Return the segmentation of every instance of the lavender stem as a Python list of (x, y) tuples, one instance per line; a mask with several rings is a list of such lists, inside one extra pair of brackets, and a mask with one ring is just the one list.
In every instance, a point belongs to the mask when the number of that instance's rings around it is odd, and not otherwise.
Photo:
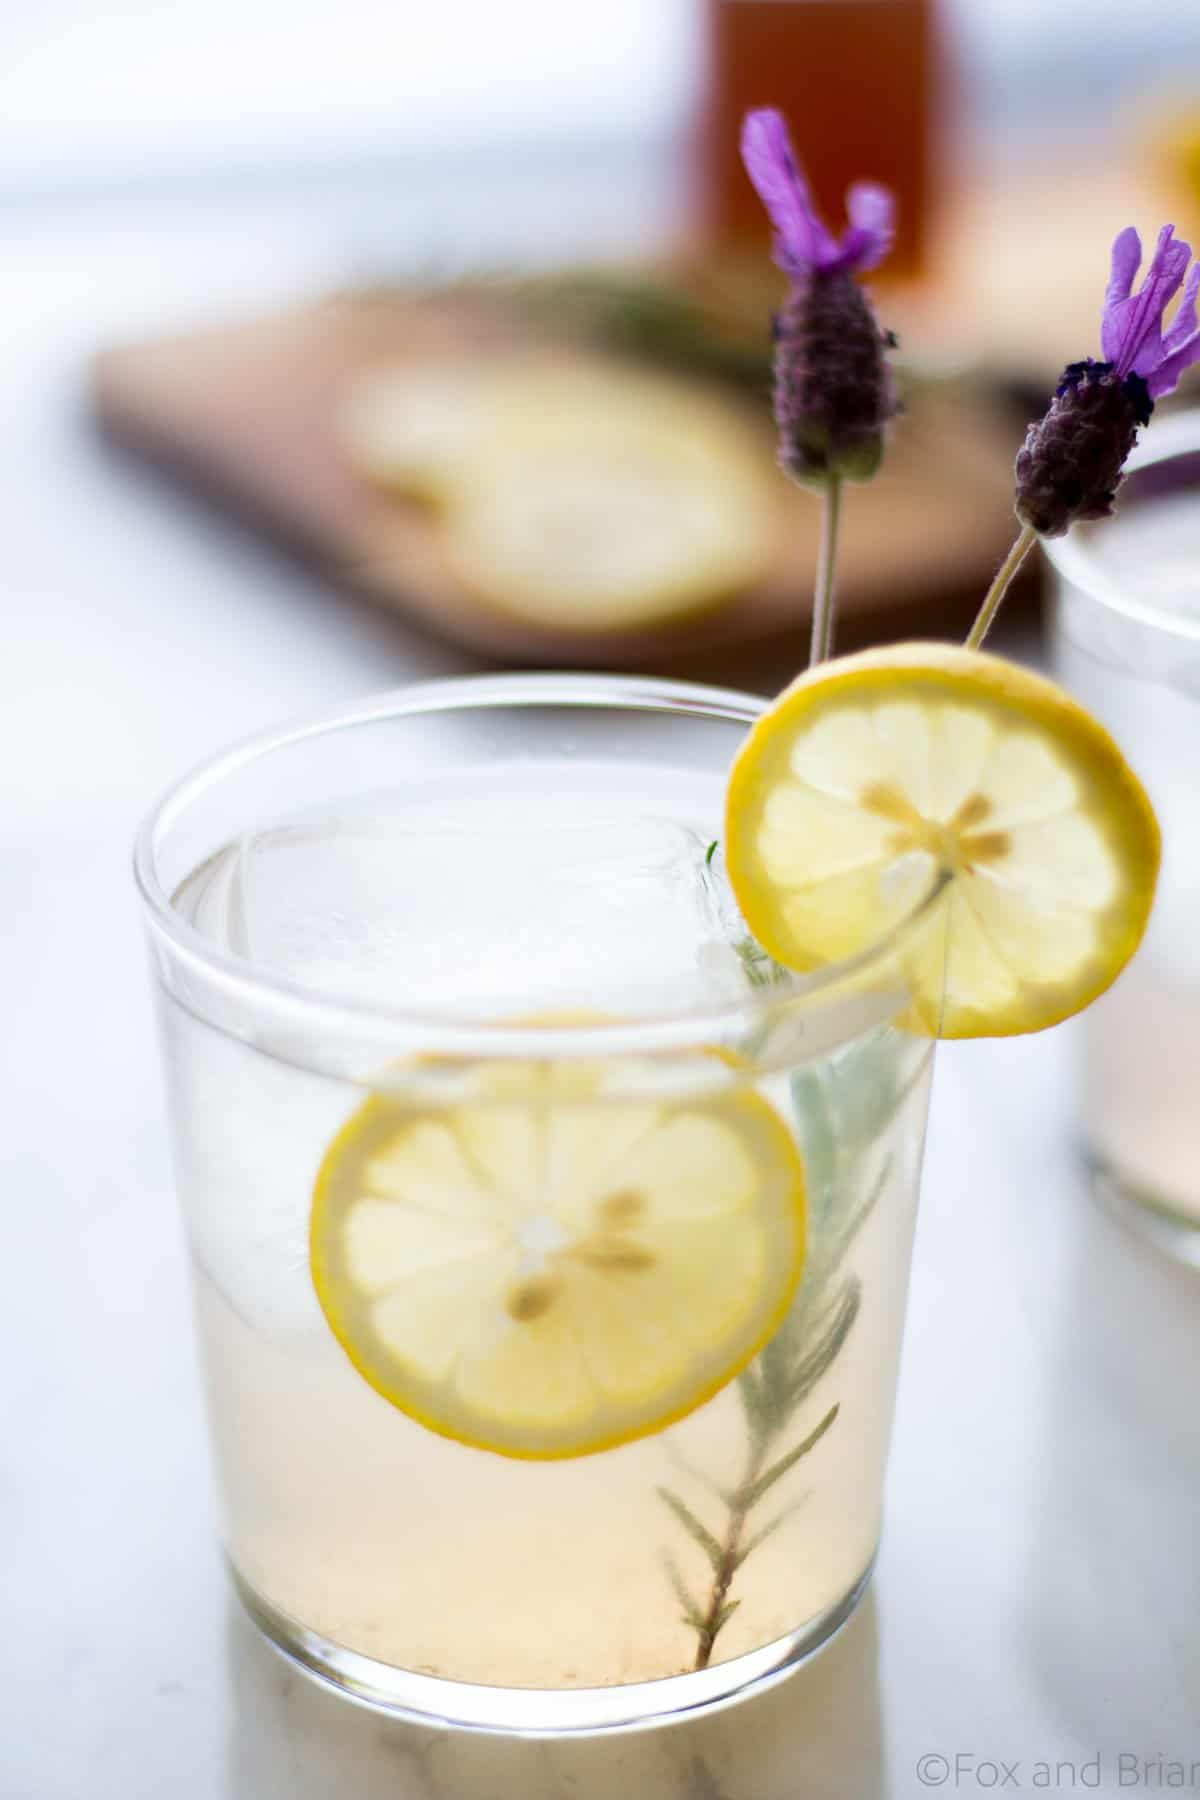
[(841, 507), (841, 476), (831, 472), (823, 490), (822, 523), (815, 589), (809, 666), (814, 667), (830, 658), (833, 651), (836, 609), (835, 604), (835, 577)]
[(992, 582), (978, 614), (965, 641), (965, 647), (972, 650), (980, 648), (995, 618), (1008, 587), (1020, 568), (1039, 534), (1032, 526), (1026, 525), (1016, 539)]

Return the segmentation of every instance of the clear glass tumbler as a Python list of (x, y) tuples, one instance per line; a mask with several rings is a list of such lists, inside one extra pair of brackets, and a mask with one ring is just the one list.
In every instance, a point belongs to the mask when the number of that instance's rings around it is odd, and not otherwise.
[(1200, 1267), (1200, 932), (1200, 794), (1196, 774), (1200, 731), (1200, 410), (1159, 420), (1131, 460), (1116, 516), (1045, 546), (1053, 573), (1055, 655), (1059, 677), (1112, 731), (1146, 786), (1163, 827), (1163, 864), (1154, 914), (1143, 946), (1114, 988), (1080, 1020), (1082, 1141), (1099, 1198), (1170, 1252)]
[(174, 787), (145, 825), (136, 854), (159, 998), (174, 1143), (232, 1575), (249, 1612), (277, 1646), (327, 1682), (390, 1711), (485, 1729), (551, 1733), (629, 1727), (725, 1700), (781, 1674), (833, 1633), (863, 1592), (875, 1553), (934, 1044), (909, 1000), (907, 972), (937, 954), (940, 906), (933, 890), (889, 939), (851, 962), (801, 979), (776, 968), (747, 936), (724, 880), (720, 847), (726, 770), (760, 703), (729, 692), (646, 680), (542, 675), (475, 678), (414, 688), (237, 748)]

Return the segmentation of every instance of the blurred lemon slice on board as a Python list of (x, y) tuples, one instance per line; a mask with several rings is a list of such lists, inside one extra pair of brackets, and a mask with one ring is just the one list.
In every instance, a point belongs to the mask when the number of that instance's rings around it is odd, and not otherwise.
[(604, 1098), (600, 1072), (567, 1062), (499, 1066), (480, 1076), (478, 1097), (445, 1109), (417, 1109), (398, 1098), (376, 1094), (357, 1111), (330, 1146), (317, 1178), (311, 1222), (311, 1274), (325, 1318), (357, 1370), (387, 1401), (432, 1430), (468, 1445), (517, 1458), (560, 1459), (607, 1449), (659, 1430), (695, 1409), (739, 1372), (778, 1328), (796, 1291), (804, 1262), (805, 1210), (802, 1168), (791, 1133), (765, 1098), (740, 1088), (670, 1102)]
[(494, 365), (456, 359), (371, 370), (354, 382), (347, 394), (337, 422), (338, 445), (356, 471), (380, 487), (439, 506), (448, 500), (464, 460), (473, 453), (486, 429), (487, 410), (493, 385)]
[(444, 557), (454, 577), (484, 605), (507, 616), (549, 627), (604, 631), (648, 627), (710, 611), (741, 594), (765, 574), (764, 540), (768, 522), (738, 470), (679, 458), (643, 434), (604, 457), (597, 445), (575, 441), (529, 449), (476, 485), (449, 524)]
[(774, 467), (761, 434), (722, 399), (674, 380), (618, 370), (607, 377), (532, 382), (496, 397), (495, 429), (485, 449), (467, 463), (443, 544), (449, 570), (483, 605), (525, 622), (599, 631), (652, 626), (715, 608), (762, 579), (772, 558), (775, 517)]
[(376, 371), (360, 379), (348, 395), (340, 424), (341, 447), (355, 468), (378, 485), (431, 502), (440, 509), (443, 560), (458, 583), (489, 609), (529, 624), (600, 632), (652, 626), (716, 608), (763, 578), (773, 557), (776, 511), (773, 461), (761, 431), (722, 396), (679, 380), (593, 360), (539, 358)]
[(774, 958), (795, 970), (808, 970), (864, 951), (907, 917), (944, 870), (949, 877), (942, 901), (946, 927), (937, 955), (913, 957), (909, 970), (922, 1018), (949, 1038), (1038, 1031), (1079, 1011), (1111, 984), (1136, 949), (1148, 921), (1159, 865), (1160, 835), (1149, 800), (1109, 735), (1056, 684), (997, 657), (936, 644), (906, 644), (837, 659), (799, 678), (756, 724), (735, 761), (727, 797), (726, 856), (732, 886), (750, 931)]

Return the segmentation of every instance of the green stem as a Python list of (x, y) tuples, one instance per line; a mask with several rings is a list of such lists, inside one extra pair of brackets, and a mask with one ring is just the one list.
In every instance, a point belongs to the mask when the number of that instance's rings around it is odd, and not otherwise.
[(979, 613), (965, 641), (965, 647), (974, 650), (980, 648), (994, 620), (1008, 587), (1022, 565), (1037, 537), (1035, 530), (1026, 524), (1013, 544), (990, 586)]
[(709, 1666), (730, 1589), (739, 1561), (742, 1539), (749, 1511), (748, 1497), (764, 1466), (771, 1437), (769, 1433), (750, 1449), (745, 1474), (730, 1503), (730, 1515), (722, 1549), (721, 1560), (714, 1572), (714, 1582), (698, 1637), (698, 1646), (694, 1669), (699, 1672)]
[(744, 1536), (749, 1516), (768, 1490), (819, 1443), (839, 1415), (840, 1405), (836, 1403), (802, 1442), (770, 1470), (765, 1469), (769, 1455), (793, 1410), (789, 1407), (777, 1423), (752, 1427), (744, 1476), (736, 1490), (726, 1496), (729, 1515), (723, 1543), (711, 1545), (714, 1568), (714, 1584), (704, 1613), (698, 1624), (698, 1645), (694, 1670), (708, 1668), (717, 1636), (738, 1602), (729, 1603), (729, 1593), (736, 1573), (751, 1549), (782, 1522), (782, 1514), (760, 1532), (755, 1540), (744, 1546)]
[(821, 533), (815, 589), (809, 666), (814, 667), (832, 656), (835, 625), (835, 578), (840, 520), (842, 479), (835, 473), (830, 475), (824, 490)]

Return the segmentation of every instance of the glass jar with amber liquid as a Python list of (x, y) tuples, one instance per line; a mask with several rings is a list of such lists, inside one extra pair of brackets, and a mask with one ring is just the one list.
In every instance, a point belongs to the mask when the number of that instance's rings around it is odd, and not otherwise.
[(882, 273), (886, 278), (920, 276), (926, 263), (939, 101), (942, 87), (937, 0), (706, 0), (707, 78), (700, 119), (700, 212), (707, 241), (725, 247), (762, 245), (769, 233), (763, 209), (741, 166), (738, 145), (742, 117), (753, 106), (776, 105), (788, 116), (796, 146), (820, 207), (832, 229), (840, 230), (846, 189), (856, 179), (884, 181), (896, 194), (899, 221), (896, 246)]

